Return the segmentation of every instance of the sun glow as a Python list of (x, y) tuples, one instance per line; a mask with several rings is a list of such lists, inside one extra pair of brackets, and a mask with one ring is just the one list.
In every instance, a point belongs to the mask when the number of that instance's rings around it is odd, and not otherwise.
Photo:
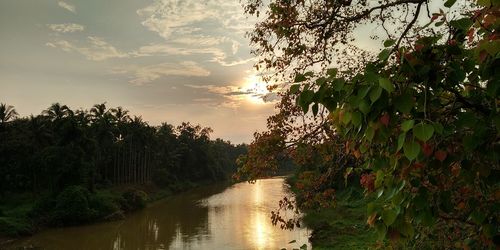
[(248, 92), (246, 99), (252, 103), (257, 104), (264, 104), (265, 102), (264, 98), (266, 94), (270, 93), (267, 88), (267, 84), (259, 77), (255, 75), (250, 75), (250, 76), (246, 78), (243, 88), (244, 90)]

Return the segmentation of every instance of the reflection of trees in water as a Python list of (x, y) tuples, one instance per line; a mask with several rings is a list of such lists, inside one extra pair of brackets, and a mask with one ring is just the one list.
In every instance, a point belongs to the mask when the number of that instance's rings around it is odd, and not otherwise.
[(113, 242), (106, 244), (114, 249), (156, 249), (160, 246), (167, 248), (176, 241), (180, 241), (184, 246), (188, 246), (198, 241), (203, 241), (210, 238), (210, 229), (208, 221), (209, 208), (198, 201), (217, 193), (223, 192), (227, 185), (213, 185), (209, 187), (199, 188), (176, 197), (171, 198), (164, 202), (158, 203), (151, 206), (145, 210), (131, 216), (121, 224), (113, 237), (107, 238)]
[(168, 249), (174, 242), (188, 248), (198, 242), (210, 239), (210, 226), (208, 222), (209, 208), (200, 201), (225, 190), (228, 187), (225, 183), (198, 188), (166, 200), (152, 204), (144, 210), (128, 215), (125, 220), (79, 227), (56, 229), (42, 232), (13, 245), (12, 249), (52, 249), (56, 250), (71, 249), (78, 250), (91, 249), (95, 250), (122, 249), (141, 249), (145, 250), (163, 248)]

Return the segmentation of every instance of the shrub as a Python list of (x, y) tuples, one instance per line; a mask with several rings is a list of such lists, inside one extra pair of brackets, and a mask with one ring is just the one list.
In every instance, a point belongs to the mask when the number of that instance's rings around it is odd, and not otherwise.
[(4, 235), (8, 236), (13, 237), (28, 235), (32, 234), (33, 230), (32, 226), (26, 218), (0, 217), (0, 235)]
[(109, 193), (99, 192), (95, 194), (90, 196), (89, 202), (89, 206), (92, 210), (94, 212), (93, 217), (94, 215), (95, 219), (104, 218), (120, 210), (119, 201), (118, 197), (114, 196)]
[(57, 196), (54, 214), (54, 223), (58, 224), (67, 225), (74, 225), (83, 223), (89, 221), (95, 212), (90, 209), (89, 203), (90, 195), (89, 191), (85, 188), (80, 186), (71, 186), (67, 188)]
[(146, 193), (140, 190), (134, 189), (130, 189), (125, 192), (122, 194), (123, 200), (121, 206), (122, 204), (122, 209), (126, 211), (134, 211), (145, 207), (147, 202), (148, 197)]

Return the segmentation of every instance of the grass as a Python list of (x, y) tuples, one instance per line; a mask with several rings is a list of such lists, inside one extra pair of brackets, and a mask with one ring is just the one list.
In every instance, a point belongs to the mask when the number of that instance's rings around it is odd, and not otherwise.
[(15, 195), (10, 195), (3, 198), (0, 204), (0, 236), (15, 237), (32, 234), (34, 231), (34, 227), (29, 219), (28, 214), (31, 210), (34, 204), (34, 197), (30, 194), (17, 194)]
[(360, 191), (353, 189), (338, 192), (337, 206), (334, 208), (323, 209), (319, 211), (306, 211), (304, 218), (304, 223), (313, 230), (311, 237), (311, 243), (314, 249), (368, 249), (373, 248), (376, 242), (377, 238), (376, 232), (368, 227), (366, 223), (366, 206), (368, 202), (360, 193)]

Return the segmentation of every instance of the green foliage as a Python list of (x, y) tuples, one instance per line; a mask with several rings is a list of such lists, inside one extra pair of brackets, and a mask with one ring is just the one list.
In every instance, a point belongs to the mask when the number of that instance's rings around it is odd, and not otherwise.
[[(303, 171), (303, 174), (316, 173), (315, 180), (328, 179), (334, 169), (346, 167), (333, 159), (349, 155), (355, 158), (345, 175), (362, 172), (360, 182), (368, 195), (375, 194), (376, 202), (368, 206), (368, 223), (379, 235), (381, 241), (389, 240), (392, 248), (404, 248), (409, 245), (422, 246), (428, 241), (433, 248), (498, 249), (498, 215), (500, 160), (499, 128), (500, 60), (500, 42), (499, 1), (467, 1), (459, 6), (473, 6), (454, 13), (456, 1), (448, 0), (443, 3), (450, 13), (441, 10), (431, 16), (428, 25), (418, 26), (428, 1), (389, 1), (367, 6), (364, 2), (323, 1), (271, 1), (280, 12), (267, 17), (257, 25), (252, 35), (252, 41), (257, 47), (256, 52), (261, 55), (265, 68), (286, 76), (292, 67), (295, 76), (300, 76), (293, 90), (283, 96), (279, 115), (273, 116), (268, 121), (269, 134), (282, 140), (274, 143), (279, 147), (272, 147), (256, 138), (253, 147), (262, 149), (262, 157), (252, 156), (252, 164), (259, 165), (261, 160), (278, 155), (277, 148), (299, 159), (314, 155), (311, 149), (334, 147), (320, 164), (329, 165), (329, 171)], [(364, 22), (391, 22), (400, 29), (385, 30), (394, 40), (386, 41), (378, 57), (367, 60), (360, 52), (354, 63), (342, 55), (350, 55), (339, 44), (349, 43), (353, 30)], [(323, 189), (314, 189), (315, 185), (308, 185), (313, 187), (300, 204), (312, 203), (321, 198)], [(287, 30), (277, 41), (273, 40), (275, 27), (285, 26)], [(405, 15), (414, 15), (411, 22), (398, 22), (405, 19), (401, 6), (409, 8)], [(347, 62), (337, 61), (339, 69), (326, 69), (336, 57)], [(298, 125), (301, 115), (311, 121), (304, 126)], [(327, 110), (328, 114), (316, 119), (316, 110)], [(256, 8), (263, 1), (250, 1), (249, 6)], [(289, 106), (289, 99), (296, 102), (297, 109)], [(300, 73), (312, 69), (319, 69), (312, 73)], [(305, 36), (310, 43), (301, 42)], [(264, 172), (258, 165), (258, 172)], [(312, 117), (309, 111), (313, 107)]]
[(147, 204), (148, 197), (146, 193), (140, 190), (134, 189), (129, 189), (122, 194), (123, 199), (123, 203), (121, 205), (123, 210), (126, 211), (133, 211), (144, 208)]
[(306, 210), (303, 220), (305, 225), (312, 230), (311, 239), (310, 238), (313, 249), (366, 249), (375, 248), (377, 239), (377, 234), (366, 225), (366, 208), (369, 200), (364, 200), (361, 195), (355, 195), (363, 190), (349, 189), (338, 192), (337, 202), (335, 207), (318, 210)]
[(53, 215), (53, 223), (63, 225), (76, 225), (90, 221), (93, 216), (94, 211), (91, 208), (89, 203), (90, 197), (90, 193), (86, 188), (79, 186), (70, 186), (63, 191), (58, 195), (56, 199), (55, 204)]
[(88, 203), (89, 203), (89, 207), (93, 210), (93, 215), (95, 219), (99, 219), (106, 218), (111, 215), (117, 213), (121, 212), (120, 209), (120, 197), (115, 194), (108, 192), (100, 191), (90, 196)]
[(16, 237), (29, 235), (33, 233), (34, 229), (30, 222), (27, 218), (5, 217), (0, 217), (0, 235), (12, 237)]
[[(446, 43), (440, 43), (440, 37), (423, 37), (416, 41), (419, 49), (399, 48), (400, 61), (385, 61), (389, 56), (381, 52), (382, 61), (370, 63), (364, 73), (338, 78), (345, 84), (340, 93), (318, 99), (304, 97), (304, 93), (308, 96), (316, 96), (321, 92), (334, 93), (339, 90), (334, 88), (312, 92), (308, 90), (299, 94), (299, 105), (307, 112), (306, 106), (318, 104), (327, 105), (326, 99), (333, 99), (340, 107), (332, 110), (332, 125), (351, 146), (367, 152), (361, 157), (365, 162), (358, 167), (370, 166), (369, 171), (377, 172), (375, 186), (380, 202), (369, 214), (373, 219), (373, 225), (382, 237), (406, 241), (415, 240), (415, 232), (432, 225), (431, 221), (439, 221), (452, 228), (457, 226), (447, 220), (454, 220), (465, 233), (455, 236), (464, 243), (465, 237), (474, 237), (479, 245), (487, 246), (491, 244), (493, 234), (484, 232), (482, 237), (491, 237), (486, 239), (473, 235), (485, 228), (498, 228), (498, 218), (494, 215), (499, 197), (490, 199), (499, 192), (497, 188), (499, 167), (498, 126), (493, 121), (498, 120), (498, 90), (488, 91), (488, 86), (500, 83), (499, 75), (491, 70), (499, 65), (498, 50), (489, 50), (480, 45), (498, 38), (485, 35), (489, 32), (479, 26), (475, 26), (476, 31), (482, 34), (478, 39), (484, 39), (472, 45), (462, 38), (454, 38)], [(448, 22), (456, 30), (453, 35), (463, 38), (474, 22), (467, 17)], [(386, 90), (387, 98), (381, 101), (378, 89), (366, 96), (367, 90), (379, 88)], [(321, 86), (334, 86), (335, 78)], [(364, 182), (368, 192), (372, 191), (369, 182)], [(426, 191), (426, 198), (414, 194)], [(376, 159), (380, 159), (386, 164), (378, 164)], [(405, 158), (398, 153), (402, 148)], [(451, 6), (454, 2), (449, 0), (446, 5)], [(379, 82), (373, 81), (375, 75)], [(470, 190), (481, 190), (476, 193)]]

